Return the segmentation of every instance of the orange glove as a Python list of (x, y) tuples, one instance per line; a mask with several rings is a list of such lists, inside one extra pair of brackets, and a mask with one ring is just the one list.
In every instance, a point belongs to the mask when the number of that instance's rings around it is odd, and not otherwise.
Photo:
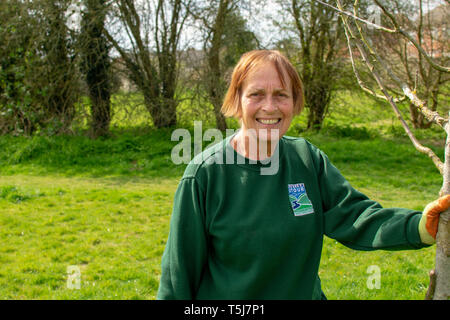
[(435, 241), (437, 232), (440, 213), (446, 211), (450, 206), (450, 195), (445, 195), (427, 205), (424, 210), (421, 218), (419, 224), (419, 231), (420, 237), (422, 242), (426, 244), (433, 244)]

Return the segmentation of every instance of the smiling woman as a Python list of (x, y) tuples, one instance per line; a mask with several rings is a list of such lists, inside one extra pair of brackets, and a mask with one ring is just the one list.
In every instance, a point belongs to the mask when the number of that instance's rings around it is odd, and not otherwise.
[[(240, 119), (241, 131), (232, 139), (231, 143), (235, 150), (253, 160), (261, 160), (261, 150), (257, 148), (251, 148), (250, 145), (260, 146), (260, 139), (266, 140), (267, 144), (264, 149), (268, 151), (267, 156), (272, 155), (277, 143), (271, 143), (278, 141), (287, 131), (294, 115), (300, 113), (304, 104), (303, 85), (295, 69), (287, 59), (276, 50), (254, 50), (243, 55), (233, 72), (229, 89), (225, 98), (222, 110), (225, 116), (231, 116)], [(256, 154), (252, 154), (251, 150), (255, 150)]]
[[(260, 67), (249, 75), (249, 76), (244, 82), (241, 97), (241, 130), (232, 141), (234, 148), (239, 152), (243, 153), (247, 158), (259, 160), (260, 154), (250, 154), (250, 149), (245, 143), (245, 137), (253, 137), (249, 134), (249, 129), (255, 129), (256, 135), (253, 140), (265, 139), (260, 131), (267, 131), (268, 144), (272, 146), (267, 146), (267, 150), (270, 150), (270, 155), (274, 152), (270, 149), (277, 144), (271, 144), (270, 136), (274, 136), (277, 142), (280, 136), (284, 135), (288, 129), (293, 118), (294, 104), (292, 94), (290, 79), (285, 79), (286, 89), (281, 82), (276, 69), (273, 65), (269, 64)], [(276, 133), (271, 135), (272, 131)], [(252, 143), (252, 140), (247, 143)]]
[[(282, 54), (276, 51), (260, 50), (244, 54), (235, 68), (222, 110), (225, 115), (238, 118), (242, 127), (239, 131), (201, 153), (189, 163), (176, 191), (168, 240), (162, 259), (162, 272), (157, 298), (162, 299), (324, 299), (318, 270), (325, 236), (335, 239), (349, 248), (366, 251), (380, 249), (394, 250), (423, 248), (433, 243), (432, 233), (426, 228), (428, 212), (442, 211), (450, 205), (450, 201), (444, 201), (445, 205), (425, 212), (400, 208), (385, 208), (352, 187), (322, 151), (304, 139), (285, 136), (294, 115), (303, 109), (302, 84), (294, 68)], [(267, 174), (262, 171), (267, 159), (276, 163), (276, 169)], [(228, 154), (239, 161), (208, 161)], [(271, 151), (264, 158), (251, 144)]]

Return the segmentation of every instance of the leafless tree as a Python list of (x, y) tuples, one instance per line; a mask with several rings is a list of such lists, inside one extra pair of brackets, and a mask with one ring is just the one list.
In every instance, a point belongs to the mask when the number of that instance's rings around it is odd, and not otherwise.
[[(368, 35), (367, 26), (378, 32), (384, 32), (396, 36), (403, 41), (406, 41), (417, 50), (419, 57), (428, 63), (427, 67), (443, 73), (446, 78), (450, 72), (450, 68), (444, 65), (449, 60), (438, 61), (430, 52), (430, 48), (425, 46), (420, 37), (416, 37), (407, 31), (401, 24), (398, 16), (394, 15), (386, 5), (378, 0), (373, 1), (389, 23), (389, 27), (363, 18), (358, 10), (360, 1), (355, 0), (352, 11), (347, 11), (342, 5), (341, 0), (336, 0), (335, 6), (320, 0), (314, 0), (317, 2), (340, 13), (347, 38), (349, 52), (355, 75), (359, 84), (363, 90), (388, 101), (411, 141), (417, 150), (429, 156), (443, 177), (443, 184), (439, 195), (450, 194), (450, 126), (448, 117), (440, 115), (436, 110), (432, 110), (418, 94), (418, 90), (409, 84), (406, 77), (396, 71), (391, 61), (384, 59), (373, 44), (373, 39)], [(434, 275), (430, 276), (431, 281), (427, 299), (448, 299), (450, 295), (450, 210), (440, 215), (436, 244), (436, 257)], [(429, 148), (423, 145), (415, 136), (405, 120), (397, 105), (398, 99), (393, 97), (397, 94), (402, 95), (429, 121), (443, 129), (446, 133), (445, 154), (444, 162)], [(374, 88), (361, 77), (361, 73), (356, 62), (359, 57), (376, 83), (377, 88)]]
[(225, 118), (220, 111), (227, 86), (226, 72), (237, 62), (241, 54), (254, 48), (258, 45), (258, 41), (255, 35), (247, 29), (246, 22), (240, 15), (240, 11), (247, 6), (245, 0), (225, 0), (201, 1), (194, 2), (190, 9), (190, 13), (202, 34), (203, 54), (204, 56), (197, 72), (199, 80), (199, 85), (197, 91), (206, 93), (207, 98), (213, 107), (217, 129), (224, 131), (227, 127)]
[[(330, 100), (337, 89), (337, 84), (342, 74), (343, 59), (341, 53), (345, 46), (345, 39), (343, 27), (340, 23), (338, 14), (330, 8), (324, 7), (312, 0), (277, 1), (283, 11), (289, 14), (289, 20), (275, 22), (280, 29), (285, 28), (288, 21), (292, 21), (294, 27), (290, 29), (295, 35), (294, 45), (298, 48), (294, 54), (288, 54), (293, 62), (298, 65), (299, 72), (304, 83), (305, 105), (308, 110), (308, 129), (320, 130), (323, 122), (328, 112)], [(328, 4), (334, 0), (325, 0)]]
[(79, 95), (79, 74), (76, 60), (77, 54), (74, 42), (67, 27), (65, 14), (70, 3), (70, 0), (46, 1), (42, 0), (28, 1), (7, 0), (1, 3), (2, 23), (0, 30), (2, 39), (1, 47), (2, 73), (1, 77), (5, 77), (0, 90), (6, 94), (0, 103), (3, 110), (0, 125), (2, 132), (12, 132), (16, 134), (31, 134), (37, 130), (45, 130), (49, 133), (66, 133), (71, 131), (71, 124), (75, 114), (75, 109), (74, 105)]
[(81, 27), (81, 33), (79, 39), (79, 48), (81, 55), (81, 68), (84, 74), (88, 88), (91, 107), (91, 136), (95, 138), (101, 136), (106, 136), (109, 132), (109, 126), (111, 119), (111, 114), (110, 99), (111, 93), (110, 68), (109, 45), (104, 34), (104, 27), (105, 19), (108, 8), (105, 0), (84, 0), (85, 8), (82, 16)]
[(144, 103), (152, 118), (155, 127), (159, 128), (172, 126), (176, 124), (176, 110), (178, 103), (176, 95), (178, 71), (178, 52), (181, 35), (187, 17), (186, 10), (192, 0), (144, 0), (140, 1), (130, 0), (112, 0), (111, 22), (106, 32), (106, 36), (120, 56), (132, 80), (142, 93), (144, 97)]
[[(433, 68), (427, 60), (418, 51), (406, 37), (400, 37), (396, 34), (385, 32), (378, 32), (374, 29), (368, 33), (368, 39), (372, 40), (372, 45), (384, 60), (392, 62), (391, 67), (410, 87), (415, 89), (417, 93), (431, 110), (436, 112), (439, 100), (443, 98), (443, 89), (450, 78), (444, 71)], [(391, 11), (391, 17), (395, 18), (395, 22), (423, 48), (433, 60), (442, 65), (448, 58), (445, 54), (449, 52), (448, 36), (446, 32), (450, 15), (448, 8), (444, 5), (425, 11), (427, 4), (423, 0), (414, 1), (394, 0), (384, 3), (385, 9)], [(429, 128), (432, 124), (417, 109), (413, 103), (409, 103), (410, 119), (414, 128)], [(380, 19), (386, 26), (393, 23), (388, 16), (382, 15)], [(383, 10), (379, 9), (380, 15)]]

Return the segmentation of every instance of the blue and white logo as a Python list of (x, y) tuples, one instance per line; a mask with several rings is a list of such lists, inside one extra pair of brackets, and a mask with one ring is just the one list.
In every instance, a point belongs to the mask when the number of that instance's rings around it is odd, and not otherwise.
[(312, 204), (310, 200), (307, 195), (305, 187), (303, 183), (296, 184), (288, 184), (289, 198), (293, 211), (295, 216), (300, 216), (309, 214), (314, 213), (314, 209)]

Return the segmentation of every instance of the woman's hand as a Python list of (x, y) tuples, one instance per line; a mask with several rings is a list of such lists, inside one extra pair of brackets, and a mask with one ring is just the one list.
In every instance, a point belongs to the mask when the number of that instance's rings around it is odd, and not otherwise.
[(422, 215), (421, 219), (419, 223), (419, 232), (422, 242), (426, 244), (432, 244), (435, 242), (438, 226), (439, 218), (440, 214), (450, 208), (450, 195), (446, 195), (428, 204), (425, 208)]

